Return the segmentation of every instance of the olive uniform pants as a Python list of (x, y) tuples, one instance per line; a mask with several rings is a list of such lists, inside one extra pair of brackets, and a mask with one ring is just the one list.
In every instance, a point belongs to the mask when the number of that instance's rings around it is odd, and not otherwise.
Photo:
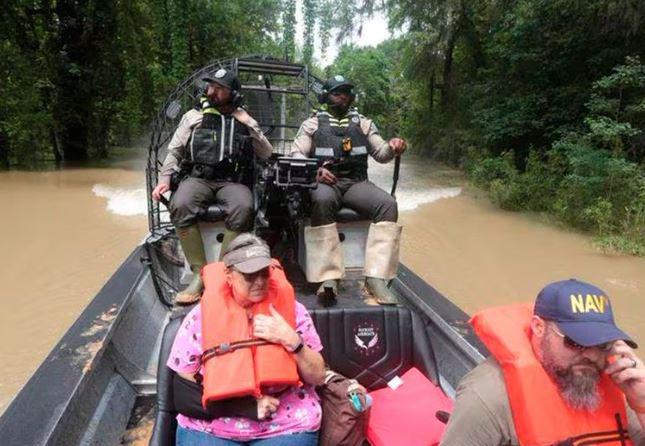
[(396, 199), (367, 180), (359, 181), (340, 177), (334, 185), (329, 185), (320, 183), (316, 189), (311, 190), (311, 226), (319, 226), (334, 223), (336, 212), (342, 207), (351, 208), (367, 219), (371, 219), (373, 223), (385, 221), (396, 222), (398, 218), (398, 209)]
[(188, 177), (179, 184), (176, 191), (172, 194), (170, 202), (170, 217), (175, 227), (179, 228), (191, 226), (196, 223), (198, 218), (203, 214), (209, 205), (216, 203), (226, 211), (225, 225), (227, 229), (238, 232), (244, 232), (250, 230), (253, 224), (253, 195), (247, 186), (237, 183), (217, 181), (210, 181), (198, 178)]

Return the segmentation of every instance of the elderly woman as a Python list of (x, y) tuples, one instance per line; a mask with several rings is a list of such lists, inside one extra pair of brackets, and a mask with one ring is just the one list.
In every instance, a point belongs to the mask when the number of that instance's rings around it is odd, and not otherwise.
[(176, 445), (248, 445), (261, 446), (316, 445), (321, 421), (321, 406), (314, 387), (323, 382), (325, 373), (321, 342), (307, 311), (295, 298), (293, 290), (277, 261), (270, 258), (269, 248), (263, 240), (251, 234), (242, 234), (231, 242), (221, 262), (209, 264), (202, 271), (205, 288), (202, 302), (188, 313), (179, 329), (167, 364), (181, 379), (203, 384), (202, 403), (215, 418), (202, 420), (179, 413)]

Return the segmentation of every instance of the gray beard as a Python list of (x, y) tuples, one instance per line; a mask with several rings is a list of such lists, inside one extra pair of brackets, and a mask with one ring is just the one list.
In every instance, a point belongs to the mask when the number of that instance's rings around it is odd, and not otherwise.
[(542, 364), (548, 374), (555, 383), (566, 403), (572, 408), (576, 410), (584, 410), (592, 412), (599, 408), (601, 401), (601, 395), (599, 391), (598, 385), (600, 378), (600, 373), (597, 369), (595, 364), (589, 362), (587, 363), (595, 369), (585, 370), (579, 373), (574, 373), (571, 367), (564, 369), (556, 366), (551, 350), (549, 348), (545, 338), (542, 339), (541, 344), (543, 356)]

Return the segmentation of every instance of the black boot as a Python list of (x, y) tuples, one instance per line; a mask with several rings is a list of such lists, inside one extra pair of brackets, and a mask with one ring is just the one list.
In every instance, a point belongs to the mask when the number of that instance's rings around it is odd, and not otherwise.
[(333, 279), (335, 280), (327, 280), (322, 283), (318, 289), (316, 294), (321, 305), (326, 307), (335, 305), (337, 303), (336, 298), (338, 291), (338, 282), (340, 281)]

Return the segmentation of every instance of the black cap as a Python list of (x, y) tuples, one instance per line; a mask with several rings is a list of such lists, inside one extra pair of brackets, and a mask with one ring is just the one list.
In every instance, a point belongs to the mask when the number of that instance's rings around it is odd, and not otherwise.
[(222, 86), (231, 90), (239, 91), (241, 88), (241, 83), (233, 71), (221, 68), (214, 73), (205, 75), (201, 80), (208, 83), (216, 83)]
[(340, 75), (335, 75), (324, 82), (323, 89), (328, 93), (340, 89), (344, 87), (345, 89), (349, 90), (352, 95), (354, 86), (351, 82), (350, 82)]

